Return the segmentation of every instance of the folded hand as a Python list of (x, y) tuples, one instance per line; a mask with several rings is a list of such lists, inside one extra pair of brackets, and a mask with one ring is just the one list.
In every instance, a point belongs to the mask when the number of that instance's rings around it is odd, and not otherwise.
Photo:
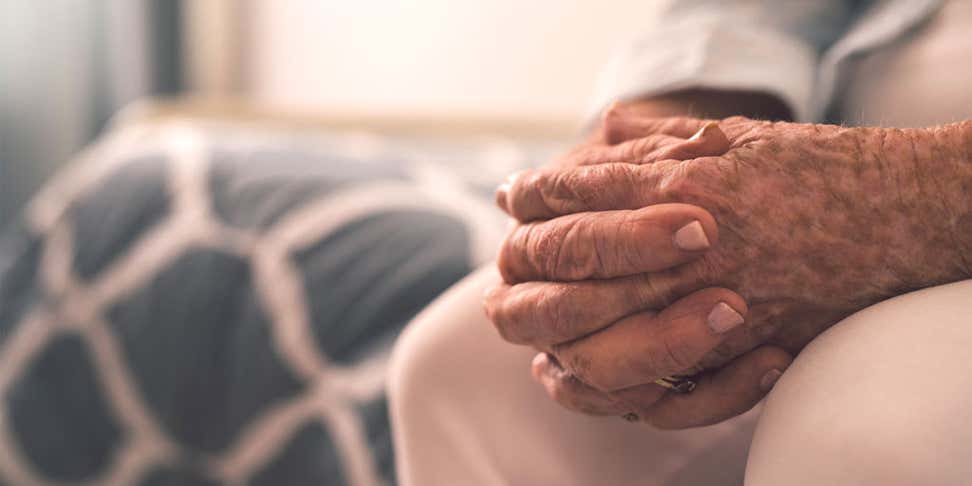
[[(943, 149), (928, 132), (764, 122), (735, 117), (718, 123), (686, 118), (656, 119), (627, 118), (602, 131), (624, 141), (586, 152), (583, 160), (520, 174), (497, 192), (498, 204), (521, 223), (511, 232), (500, 253), (499, 266), (506, 282), (487, 293), (487, 311), (505, 338), (546, 351), (534, 361), (534, 372), (560, 402), (588, 412), (614, 413), (627, 408), (659, 426), (678, 427), (711, 423), (742, 412), (758, 401), (769, 384), (808, 341), (847, 314), (895, 294), (959, 278), (961, 258), (948, 246), (947, 201), (926, 194), (945, 181), (921, 170), (920, 159)], [(667, 375), (701, 373), (699, 390), (687, 395), (674, 395), (649, 383)], [(651, 133), (636, 139), (625, 135)]]

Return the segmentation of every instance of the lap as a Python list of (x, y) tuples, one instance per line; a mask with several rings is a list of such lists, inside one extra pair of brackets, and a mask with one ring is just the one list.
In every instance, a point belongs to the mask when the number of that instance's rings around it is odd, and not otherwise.
[(972, 281), (965, 281), (899, 296), (862, 311), (842, 321), (813, 341), (795, 360), (766, 401), (751, 450), (747, 472), (747, 485), (875, 484), (894, 485), (965, 484), (972, 480), (972, 411), (972, 375), (969, 360), (972, 343)]
[(966, 372), (968, 351), (972, 346), (972, 281), (928, 289), (896, 298), (855, 314), (824, 333), (802, 352), (771, 393), (764, 411), (757, 409), (717, 426), (666, 433), (611, 417), (587, 417), (558, 408), (528, 376), (533, 350), (503, 343), (483, 315), (481, 303), (482, 290), (495, 275), (491, 269), (483, 269), (456, 286), (427, 309), (409, 326), (396, 347), (390, 390), (391, 408), (401, 484), (707, 484), (740, 484), (746, 468), (746, 485), (794, 484), (956, 484), (972, 476), (966, 459), (972, 448), (972, 415), (967, 411), (972, 400), (972, 374)]
[(490, 278), (497, 278), (489, 268), (472, 275), (443, 296), (414, 321), (400, 339), (393, 358), (390, 397), (401, 484), (539, 484), (740, 485), (757, 411), (715, 426), (683, 431), (657, 431), (646, 425), (628, 423), (617, 417), (590, 417), (564, 410), (554, 403), (530, 377), (530, 363), (535, 351), (503, 342), (482, 313), (482, 293)]

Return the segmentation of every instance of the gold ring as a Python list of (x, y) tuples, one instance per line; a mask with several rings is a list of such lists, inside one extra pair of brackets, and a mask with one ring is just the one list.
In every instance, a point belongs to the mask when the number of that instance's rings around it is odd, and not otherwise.
[(691, 392), (696, 388), (697, 383), (688, 376), (675, 375), (655, 380), (654, 383), (671, 390), (677, 393), (684, 394)]

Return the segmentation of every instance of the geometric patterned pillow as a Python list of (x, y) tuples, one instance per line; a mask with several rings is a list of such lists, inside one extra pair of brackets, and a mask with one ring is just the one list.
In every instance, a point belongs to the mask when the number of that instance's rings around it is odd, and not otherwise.
[(415, 313), (474, 267), (490, 260), (505, 225), (488, 192), (509, 170), (539, 162), (558, 147), (555, 143), (524, 148), (496, 139), (442, 143), (339, 133), (313, 136), (285, 135), (242, 127), (158, 124), (122, 128), (104, 138), (49, 184), (30, 205), (19, 227), (5, 234), (0, 255), (0, 481), (6, 484), (94, 483), (99, 484), (332, 484), (373, 485), (394, 483), (393, 462), (384, 395), (385, 362), (393, 339)]

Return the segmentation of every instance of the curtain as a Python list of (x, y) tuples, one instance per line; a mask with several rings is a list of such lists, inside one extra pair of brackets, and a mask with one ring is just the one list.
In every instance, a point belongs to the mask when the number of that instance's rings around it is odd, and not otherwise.
[(5, 0), (0, 3), (0, 226), (6, 227), (47, 177), (101, 131), (112, 114), (132, 100), (151, 94), (173, 94), (182, 90), (181, 2), (177, 0)]

